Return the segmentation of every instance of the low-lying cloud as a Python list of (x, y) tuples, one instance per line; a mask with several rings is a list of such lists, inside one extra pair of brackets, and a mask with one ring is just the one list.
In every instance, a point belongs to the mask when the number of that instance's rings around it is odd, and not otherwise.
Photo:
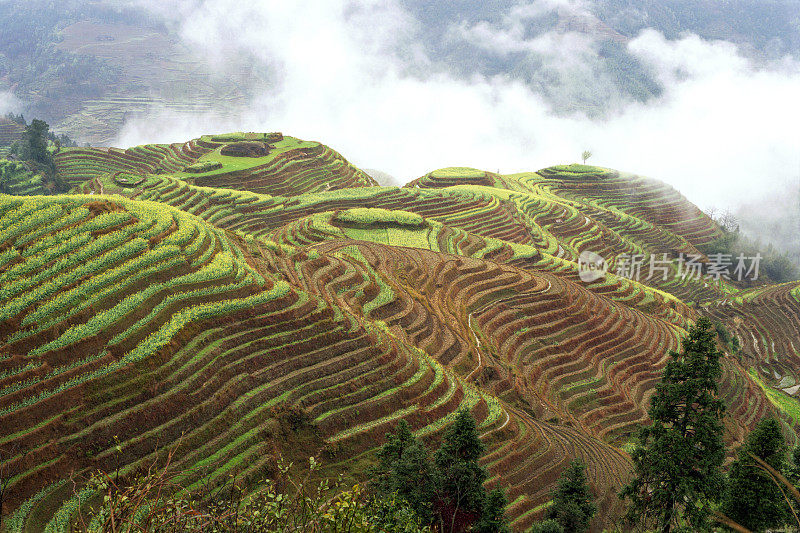
[[(707, 41), (690, 34), (673, 41), (654, 30), (645, 30), (624, 45), (664, 88), (658, 97), (642, 102), (618, 94), (601, 118), (584, 112), (559, 113), (538, 88), (509, 73), (463, 77), (441, 68), (421, 44), (419, 23), (399, 2), (372, 0), (345, 3), (312, 1), (249, 3), (227, 0), (183, 2), (153, 2), (143, 4), (173, 21), (185, 41), (221, 73), (235, 61), (256, 61), (271, 77), (248, 88), (253, 95), (246, 107), (202, 115), (177, 115), (162, 109), (126, 122), (119, 145), (185, 140), (206, 132), (226, 130), (281, 130), (288, 134), (329, 144), (360, 166), (382, 170), (406, 182), (436, 168), (453, 165), (477, 167), (505, 173), (537, 169), (554, 164), (577, 161), (586, 148), (596, 154), (589, 162), (655, 177), (670, 183), (699, 205), (736, 208), (743, 200), (766, 194), (800, 179), (800, 143), (796, 128), (800, 120), (800, 64), (793, 59), (759, 65), (728, 43)], [(578, 94), (595, 81), (603, 92), (603, 78), (594, 79), (598, 57), (593, 36), (571, 31), (527, 37), (512, 17), (499, 26), (451, 21), (441, 29), (473, 46), (478, 42), (500, 51), (537, 53), (561, 70), (563, 89)], [(550, 1), (545, 8), (581, 10), (579, 2)]]
[(4, 115), (10, 112), (18, 112), (23, 107), (21, 101), (10, 91), (0, 91), (0, 115)]

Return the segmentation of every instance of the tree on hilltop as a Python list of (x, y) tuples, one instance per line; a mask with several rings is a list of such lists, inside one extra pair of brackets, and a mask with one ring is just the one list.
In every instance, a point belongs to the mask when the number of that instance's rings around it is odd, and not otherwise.
[(591, 151), (590, 151), (587, 150), (582, 152), (582, 156), (583, 164), (586, 164), (586, 161), (593, 155)]
[(622, 489), (620, 496), (630, 500), (627, 518), (631, 521), (642, 519), (655, 523), (663, 533), (668, 533), (673, 527), (701, 531), (709, 529), (710, 504), (717, 501), (724, 488), (721, 466), (725, 456), (721, 419), (725, 407), (717, 395), (721, 370), (719, 359), (722, 354), (717, 348), (715, 330), (710, 320), (702, 316), (682, 342), (682, 352), (670, 352), (672, 360), (665, 366), (662, 381), (657, 387), (648, 413), (652, 421), (651, 425), (641, 428), (638, 435), (640, 445), (632, 453), (635, 478)]
[(27, 162), (27, 166), (35, 173), (44, 174), (48, 183), (47, 188), (53, 192), (65, 192), (69, 190), (69, 185), (58, 176), (53, 158), (48, 146), (48, 141), (53, 141), (57, 152), (64, 141), (65, 145), (74, 145), (74, 141), (63, 135), (58, 137), (49, 131), (49, 126), (44, 120), (34, 119), (26, 127), (21, 139), (12, 143), (12, 153), (19, 159)]
[(21, 160), (33, 161), (47, 167), (52, 166), (52, 158), (47, 148), (47, 139), (49, 131), (49, 125), (43, 120), (35, 119), (26, 127), (21, 139), (15, 147), (15, 153)]

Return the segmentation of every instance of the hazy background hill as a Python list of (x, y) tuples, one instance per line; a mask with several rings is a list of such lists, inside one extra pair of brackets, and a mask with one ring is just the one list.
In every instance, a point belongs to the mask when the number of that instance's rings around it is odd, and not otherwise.
[[(413, 37), (429, 58), (421, 76), (442, 72), (469, 80), (477, 73), (484, 76), (503, 75), (519, 81), (545, 98), (555, 112), (563, 114), (579, 111), (592, 115), (605, 115), (627, 100), (646, 102), (663, 94), (664, 84), (627, 45), (644, 29), (656, 30), (672, 41), (691, 33), (708, 40), (723, 40), (737, 45), (742, 53), (760, 63), (800, 56), (800, 2), (789, 0), (762, 2), (744, 0), (712, 3), (599, 0), (592, 2), (547, 1), (523, 3), (517, 1), (459, 2), (409, 0), (399, 4), (416, 27)], [(142, 1), (108, 0), (91, 1), (9, 0), (0, 3), (0, 73), (7, 92), (4, 105), (42, 117), (73, 137), (96, 144), (113, 143), (129, 115), (163, 107), (179, 111), (204, 112), (234, 107), (278, 77), (252, 56), (227, 56), (224, 76), (184, 42), (180, 26), (157, 7)], [(413, 63), (413, 50), (397, 49), (395, 53)]]
[(178, 142), (209, 131), (286, 129), (308, 138), (334, 140), (360, 167), (378, 169), (404, 183), (440, 166), (464, 165), (510, 172), (540, 168), (557, 161), (572, 162), (587, 148), (595, 153), (591, 162), (634, 171), (666, 180), (703, 208), (731, 209), (755, 238), (800, 252), (796, 240), (800, 156), (794, 126), (800, 118), (795, 96), (800, 92), (800, 2), (792, 0), (723, 2), (592, 0), (491, 1), (479, 2), (359, 0), (345, 5), (305, 2), (286, 5), (224, 1), (84, 0), (5, 0), (0, 7), (0, 108), (46, 119), (55, 130), (92, 145), (130, 146), (147, 142)]

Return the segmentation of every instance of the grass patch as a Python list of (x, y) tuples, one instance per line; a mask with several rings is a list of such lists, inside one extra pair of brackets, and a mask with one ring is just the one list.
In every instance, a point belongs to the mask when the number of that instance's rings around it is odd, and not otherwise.
[(204, 173), (220, 169), (224, 166), (220, 161), (200, 161), (191, 165), (190, 165), (184, 169), (184, 172), (195, 173)]
[(343, 211), (337, 212), (334, 219), (339, 222), (363, 225), (384, 224), (392, 224), (417, 228), (421, 228), (425, 226), (425, 221), (422, 216), (408, 211), (390, 210), (378, 208), (354, 208)]
[(800, 401), (782, 391), (773, 388), (765, 384), (760, 377), (755, 369), (751, 368), (748, 372), (755, 382), (759, 385), (766, 395), (770, 402), (782, 412), (790, 417), (796, 426), (800, 420)]
[(435, 178), (480, 178), (486, 175), (485, 171), (469, 167), (448, 167), (446, 168), (438, 169), (433, 171), (429, 175)]
[[(203, 173), (204, 177), (236, 171), (249, 169), (255, 167), (269, 164), (272, 161), (280, 154), (294, 149), (303, 148), (311, 148), (316, 146), (320, 143), (304, 141), (291, 137), (283, 137), (282, 140), (271, 145), (270, 153), (263, 157), (241, 157), (225, 156), (220, 153), (222, 147), (217, 148), (205, 154), (199, 158), (198, 163), (207, 162), (216, 162), (221, 163), (222, 167)], [(184, 171), (173, 174), (177, 177), (189, 178), (197, 176), (198, 174)]]
[(210, 137), (210, 141), (223, 143), (241, 141), (261, 141), (269, 143), (278, 142), (283, 140), (283, 135), (277, 132), (269, 133), (243, 132), (233, 132), (233, 133), (214, 135)]

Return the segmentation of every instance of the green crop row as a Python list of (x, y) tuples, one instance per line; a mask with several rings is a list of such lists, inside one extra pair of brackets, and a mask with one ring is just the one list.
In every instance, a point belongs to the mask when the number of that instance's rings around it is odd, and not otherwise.
[[(6, 407), (0, 410), (0, 416), (4, 415), (34, 404), (42, 400), (55, 395), (61, 392), (116, 370), (122, 366), (118, 361), (91, 372), (76, 376), (64, 382), (53, 389), (40, 392), (40, 393), (26, 398), (20, 402)], [(104, 351), (97, 356), (99, 358), (105, 357), (108, 353)]]
[[(216, 254), (222, 257), (215, 263), (211, 264), (209, 268), (172, 279), (167, 282), (149, 285), (146, 289), (129, 296), (112, 308), (96, 315), (89, 319), (86, 323), (74, 325), (58, 338), (37, 348), (29, 353), (29, 357), (36, 356), (48, 351), (66, 347), (90, 336), (95, 335), (108, 328), (135, 310), (150, 297), (167, 288), (209, 280), (228, 275), (233, 268), (232, 258), (223, 256), (226, 254)], [(143, 241), (138, 239), (130, 242), (142, 242), (142, 250), (147, 246)], [(119, 248), (108, 253), (115, 255), (123, 249)]]
[(69, 533), (73, 531), (72, 526), (71, 519), (96, 493), (93, 488), (84, 488), (63, 504), (53, 516), (44, 529), (44, 533)]
[(751, 368), (748, 372), (751, 377), (759, 386), (772, 404), (782, 412), (792, 419), (794, 425), (800, 424), (800, 403), (797, 399), (782, 391), (771, 387), (764, 383), (755, 369)]
[(284, 296), (291, 290), (289, 285), (282, 281), (277, 281), (270, 290), (261, 292), (244, 298), (228, 300), (221, 302), (199, 305), (184, 309), (174, 315), (155, 332), (151, 334), (145, 339), (133, 350), (124, 356), (120, 362), (128, 363), (140, 360), (150, 355), (168, 343), (173, 336), (190, 322), (218, 317), (226, 314), (254, 307), (271, 301)]
[(197, 230), (196, 224), (189, 223), (189, 221), (183, 218), (179, 218), (176, 222), (178, 226), (178, 229), (169, 234), (162, 242), (165, 244), (174, 244), (182, 247), (188, 244), (196, 234)]
[(91, 301), (92, 297), (99, 294), (105, 289), (125, 281), (129, 282), (128, 277), (144, 271), (149, 267), (170, 261), (180, 255), (180, 248), (173, 245), (165, 245), (136, 256), (117, 267), (110, 269), (90, 278), (83, 283), (67, 291), (63, 292), (34, 311), (26, 316), (22, 323), (23, 326), (44, 323), (47, 318), (62, 312), (67, 309), (72, 309), (85, 302)]
[[(63, 287), (79, 282), (83, 277), (93, 275), (147, 249), (147, 241), (138, 238), (125, 242), (115, 232), (106, 234), (75, 253), (62, 258), (56, 264), (33, 277), (19, 280), (0, 289), (0, 301), (7, 300), (0, 310), (0, 320), (13, 317), (34, 303), (43, 301), (53, 296)], [(25, 292), (9, 301), (10, 297), (23, 291)], [(54, 278), (50, 274), (66, 271)], [(75, 264), (79, 266), (70, 269)]]
[(90, 216), (90, 211), (83, 207), (75, 207), (69, 211), (66, 215), (58, 219), (51, 224), (43, 225), (34, 231), (31, 231), (17, 238), (14, 244), (17, 247), (22, 247), (34, 242), (24, 250), (23, 256), (31, 255), (46, 247), (52, 246), (51, 240), (60, 241), (64, 239), (60, 237), (56, 238), (56, 234), (65, 228), (77, 224)]
[(36, 494), (24, 502), (4, 525), (9, 533), (24, 533), (26, 530), (26, 523), (28, 516), (35, 505), (46, 496), (67, 483), (67, 480), (61, 480), (45, 487)]
[(0, 252), (0, 269), (22, 257), (18, 250), (14, 248), (10, 248)]
[[(174, 315), (155, 332), (151, 334), (141, 342), (121, 359), (92, 372), (77, 376), (63, 383), (54, 389), (43, 392), (0, 410), (0, 416), (36, 403), (46, 398), (73, 387), (107, 374), (150, 355), (168, 343), (173, 336), (190, 322), (215, 318), (263, 304), (285, 295), (291, 290), (289, 285), (282, 281), (277, 281), (269, 291), (264, 291), (247, 297), (200, 305), (183, 309)], [(108, 352), (103, 352), (97, 357), (104, 357)]]
[[(95, 354), (88, 357), (74, 361), (66, 365), (57, 367), (48, 373), (44, 377), (38, 378), (33, 378), (23, 381), (13, 383), (0, 390), (0, 397), (23, 389), (31, 385), (51, 378), (95, 360), (98, 358)], [(13, 374), (9, 371), (9, 375), (19, 374), (21, 372), (35, 368), (36, 365), (30, 363), (22, 367), (18, 367)]]
[[(43, 225), (46, 225), (55, 220), (62, 215), (64, 209), (59, 205), (49, 205), (41, 209), (36, 209), (26, 210), (20, 213), (21, 217), (15, 217), (11, 219), (11, 223), (4, 226), (0, 231), (0, 244), (15, 238)], [(15, 209), (15, 214), (19, 211)]]
[(50, 315), (46, 322), (38, 322), (35, 329), (20, 329), (8, 339), (9, 342), (29, 337), (54, 326), (59, 322), (81, 311), (98, 302), (108, 298), (140, 282), (148, 279), (160, 272), (167, 272), (174, 268), (186, 265), (186, 259), (179, 255), (159, 262), (155, 262), (152, 266), (139, 270), (133, 271), (132, 275), (122, 282), (114, 283), (95, 293), (83, 293), (87, 296), (70, 306), (61, 306), (61, 312), (65, 313)]
[(382, 208), (354, 208), (343, 211), (337, 212), (335, 216), (336, 220), (347, 223), (366, 224), (386, 223), (403, 225), (415, 227), (422, 227), (426, 224), (424, 218), (418, 214), (407, 211), (380, 209)]
[[(87, 233), (80, 233), (64, 241), (59, 242), (54, 246), (44, 250), (37, 254), (27, 256), (20, 254), (25, 260), (9, 269), (0, 275), (0, 284), (5, 284), (41, 270), (49, 263), (70, 253), (87, 244), (91, 241), (91, 235)], [(0, 292), (0, 299), (2, 299), (10, 297), (7, 292)]]
[(8, 377), (13, 375), (17, 375), (23, 372), (32, 370), (38, 366), (36, 362), (31, 361), (24, 365), (6, 370), (0, 372), (0, 379), (4, 379)]
[[(403, 383), (393, 387), (388, 388), (377, 394), (371, 396), (368, 401), (374, 402), (391, 395), (396, 394), (401, 389), (409, 387), (420, 380), (430, 368), (424, 361), (414, 360), (419, 365), (417, 371)], [(314, 421), (316, 423), (323, 421), (331, 416), (353, 408), (355, 405), (346, 405), (337, 407), (318, 416)], [(370, 387), (373, 383), (369, 383), (360, 389), (353, 391), (356, 394)]]
[(378, 273), (375, 273), (375, 281), (379, 288), (379, 292), (376, 297), (364, 304), (362, 313), (368, 318), (371, 312), (395, 300), (396, 296), (391, 287), (382, 279)]
[(196, 272), (184, 277), (179, 283), (169, 283), (172, 289), (170, 294), (154, 307), (146, 317), (138, 321), (136, 325), (119, 334), (111, 340), (111, 344), (117, 344), (137, 330), (146, 327), (148, 323), (156, 318), (167, 307), (177, 302), (207, 296), (213, 296), (221, 293), (230, 292), (249, 286), (266, 283), (260, 276), (253, 276), (251, 271), (244, 274), (245, 270), (238, 270), (239, 274), (233, 284), (215, 285), (190, 291), (180, 292), (174, 291), (177, 286), (206, 281), (213, 281), (223, 278), (236, 271), (232, 262), (231, 267), (228, 271), (216, 264), (204, 272)]
[(800, 285), (797, 285), (797, 286), (790, 290), (790, 294), (793, 299), (798, 302), (800, 302)]
[(373, 428), (391, 421), (402, 418), (418, 410), (418, 406), (412, 405), (403, 409), (399, 409), (383, 417), (363, 424), (355, 425), (337, 434), (330, 438), (330, 442), (336, 442), (352, 436), (358, 433), (362, 433), (368, 431)]
[(16, 209), (23, 205), (23, 200), (18, 199), (12, 196), (6, 195), (0, 193), (0, 227), (3, 227), (2, 222), (5, 218), (7, 214), (12, 212)]
[(29, 386), (41, 381), (41, 379), (37, 377), (38, 378), (32, 378), (22, 381), (15, 382), (0, 389), (0, 397), (13, 393), (26, 388)]

